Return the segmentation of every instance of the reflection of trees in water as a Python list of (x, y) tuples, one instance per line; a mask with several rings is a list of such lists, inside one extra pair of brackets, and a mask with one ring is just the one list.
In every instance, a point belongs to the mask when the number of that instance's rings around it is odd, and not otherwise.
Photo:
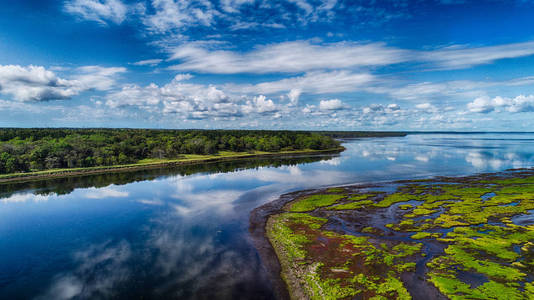
[(118, 185), (122, 185), (134, 182), (152, 180), (161, 177), (174, 176), (178, 175), (182, 176), (191, 175), (197, 173), (221, 173), (234, 172), (246, 169), (251, 169), (261, 167), (272, 167), (289, 166), (332, 159), (337, 154), (320, 154), (322, 155), (304, 156), (291, 156), (276, 158), (254, 158), (231, 161), (171, 167), (112, 173), (94, 175), (76, 176), (62, 178), (15, 183), (6, 183), (0, 184), (0, 197), (8, 197), (14, 193), (20, 191), (31, 191), (35, 194), (46, 195), (53, 193), (60, 195), (65, 195), (70, 193), (77, 188), (83, 188), (94, 187), (98, 188), (107, 186), (111, 184)]

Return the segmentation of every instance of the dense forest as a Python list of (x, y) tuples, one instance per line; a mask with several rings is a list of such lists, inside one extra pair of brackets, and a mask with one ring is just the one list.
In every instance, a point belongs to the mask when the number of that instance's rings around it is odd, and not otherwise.
[(311, 149), (316, 150), (338, 148), (340, 143), (329, 136), (319, 133), (300, 131), (263, 131), (241, 130), (161, 130), (139, 129), (35, 129), (5, 128), (0, 130), (0, 174), (34, 171), (61, 168), (104, 166), (135, 163), (143, 159), (153, 158), (168, 159), (178, 159), (184, 154), (216, 154), (221, 151), (249, 152), (258, 151), (279, 152), (277, 151)]

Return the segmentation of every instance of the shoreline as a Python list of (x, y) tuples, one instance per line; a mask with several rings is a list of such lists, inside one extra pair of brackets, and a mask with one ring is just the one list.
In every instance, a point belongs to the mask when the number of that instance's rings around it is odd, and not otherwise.
[(249, 230), (253, 243), (259, 254), (263, 265), (266, 269), (270, 281), (273, 286), (273, 290), (278, 299), (290, 300), (290, 292), (286, 283), (281, 276), (282, 267), (274, 248), (267, 236), (267, 223), (271, 216), (281, 213), (284, 206), (288, 203), (303, 195), (317, 191), (313, 189), (288, 193), (282, 195), (277, 199), (262, 205), (251, 211), (250, 218), (250, 223)]
[[(267, 270), (268, 276), (274, 288), (274, 292), (278, 299), (285, 300), (293, 299), (290, 294), (299, 293), (294, 289), (290, 290), (287, 283), (282, 276), (283, 267), (277, 254), (275, 249), (267, 235), (270, 217), (280, 214), (284, 212), (283, 208), (289, 203), (301, 197), (321, 191), (324, 191), (332, 187), (325, 187), (323, 188), (318, 188), (296, 191), (280, 195), (279, 198), (260, 206), (251, 211), (249, 221), (250, 225), (249, 230), (253, 243), (259, 253), (262, 263)], [(373, 186), (372, 184), (354, 184), (350, 187), (364, 188)]]
[(345, 147), (341, 146), (333, 149), (316, 150), (288, 151), (260, 153), (245, 153), (234, 155), (219, 155), (221, 156), (206, 155), (205, 157), (187, 158), (171, 160), (166, 160), (158, 162), (138, 163), (124, 165), (106, 166), (53, 170), (46, 170), (34, 172), (22, 173), (16, 173), (0, 175), (0, 184), (7, 183), (33, 181), (68, 177), (73, 176), (78, 176), (95, 175), (109, 173), (127, 172), (180, 166), (185, 165), (191, 165), (207, 163), (212, 163), (245, 159), (273, 157), (280, 157), (298, 155), (329, 154), (339, 153), (344, 151)]

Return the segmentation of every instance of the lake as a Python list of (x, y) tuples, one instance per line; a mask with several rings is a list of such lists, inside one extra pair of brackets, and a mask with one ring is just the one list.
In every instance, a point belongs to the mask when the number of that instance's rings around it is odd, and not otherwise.
[(272, 299), (273, 293), (266, 272), (252, 243), (248, 231), (250, 211), (284, 193), (297, 190), (356, 183), (461, 175), (534, 166), (534, 134), (415, 134), (404, 137), (347, 140), (343, 143), (347, 150), (337, 155), (250, 160), (127, 173), (122, 173), (0, 185), (0, 299), (95, 299), (112, 297), (116, 299)]

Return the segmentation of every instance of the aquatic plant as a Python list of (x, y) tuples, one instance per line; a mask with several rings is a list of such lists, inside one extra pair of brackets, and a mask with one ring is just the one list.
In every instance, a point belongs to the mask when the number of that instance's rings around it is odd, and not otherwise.
[[(517, 171), (456, 178), (440, 178), (439, 183), (428, 180), (407, 181), (389, 188), (379, 190), (342, 188), (332, 188), (298, 198), (286, 205), (285, 212), (269, 217), (268, 236), (282, 264), (282, 274), (294, 298), (329, 299), (360, 297), (364, 299), (410, 299), (410, 292), (400, 278), (402, 274), (415, 272), (419, 262), (426, 258), (426, 275), (418, 280), (425, 280), (449, 299), (534, 299), (534, 216), (528, 217), (534, 208), (534, 171)], [(431, 252), (429, 258), (423, 244), (434, 249), (444, 249), (438, 253)], [(338, 226), (341, 219), (344, 226)]]

